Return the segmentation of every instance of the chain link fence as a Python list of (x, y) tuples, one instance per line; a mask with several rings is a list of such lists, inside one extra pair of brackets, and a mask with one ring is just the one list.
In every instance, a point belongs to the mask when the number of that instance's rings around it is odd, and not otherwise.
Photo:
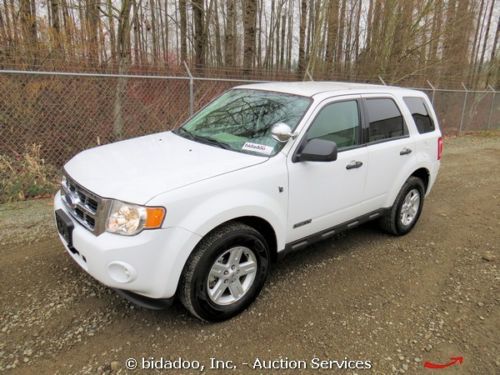
[[(157, 76), (48, 72), (0, 71), (0, 157), (20, 158), (26, 149), (36, 147), (44, 163), (59, 168), (76, 153), (87, 148), (119, 140), (175, 128), (188, 118), (190, 114), (200, 108), (216, 96), (234, 86), (258, 81), (194, 77), (188, 72), (188, 76)], [(477, 91), (436, 89), (431, 86), (423, 89), (433, 101), (444, 135), (456, 135), (464, 132), (500, 128), (500, 95), (493, 90)]]

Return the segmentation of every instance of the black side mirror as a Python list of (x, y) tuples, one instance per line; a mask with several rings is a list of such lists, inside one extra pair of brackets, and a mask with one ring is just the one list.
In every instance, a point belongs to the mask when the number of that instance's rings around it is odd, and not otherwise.
[(335, 142), (317, 138), (308, 140), (297, 155), (294, 161), (311, 161), (324, 162), (335, 161), (337, 158), (337, 146)]

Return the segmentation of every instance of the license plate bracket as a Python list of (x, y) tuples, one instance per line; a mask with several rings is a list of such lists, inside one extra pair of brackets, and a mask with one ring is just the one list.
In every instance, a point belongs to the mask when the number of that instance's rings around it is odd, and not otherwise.
[(70, 250), (73, 246), (72, 239), (72, 235), (74, 227), (73, 221), (71, 219), (61, 208), (55, 211), (56, 224), (59, 234), (63, 237)]

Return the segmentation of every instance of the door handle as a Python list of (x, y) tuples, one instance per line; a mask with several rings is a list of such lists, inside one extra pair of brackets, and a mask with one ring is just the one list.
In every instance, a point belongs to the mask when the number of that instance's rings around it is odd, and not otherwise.
[(364, 164), (360, 161), (351, 161), (350, 163), (346, 165), (346, 168), (347, 170), (359, 168)]
[(400, 155), (407, 155), (411, 153), (412, 151), (412, 150), (408, 148), (404, 148), (404, 149), (400, 151)]

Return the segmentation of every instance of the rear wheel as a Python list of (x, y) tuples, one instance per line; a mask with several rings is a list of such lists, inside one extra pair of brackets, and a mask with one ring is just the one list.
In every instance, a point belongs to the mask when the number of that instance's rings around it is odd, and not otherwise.
[(384, 231), (394, 235), (403, 235), (408, 233), (414, 227), (420, 216), (423, 206), (425, 191), (424, 185), (421, 179), (417, 177), (411, 176), (405, 183), (401, 189), (391, 209), (380, 220), (380, 225)]
[(253, 228), (244, 224), (235, 222), (216, 229), (204, 238), (188, 260), (181, 279), (179, 290), (180, 299), (184, 306), (194, 315), (202, 320), (213, 321), (220, 321), (228, 319), (238, 314), (250, 305), (260, 292), (268, 275), (270, 262), (269, 249), (265, 238)]

